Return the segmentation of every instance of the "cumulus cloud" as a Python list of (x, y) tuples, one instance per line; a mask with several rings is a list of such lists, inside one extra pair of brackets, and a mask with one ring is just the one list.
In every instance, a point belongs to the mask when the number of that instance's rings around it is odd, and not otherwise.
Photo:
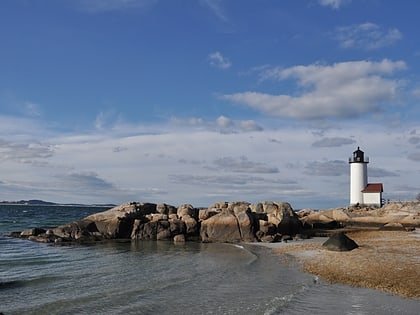
[(232, 64), (231, 64), (230, 60), (221, 54), (220, 52), (216, 51), (217, 52), (210, 53), (208, 56), (208, 58), (210, 65), (216, 67), (220, 69), (226, 69), (230, 68)]
[(401, 32), (395, 28), (391, 28), (387, 30), (380, 26), (374, 23), (364, 23), (355, 25), (338, 27), (333, 37), (337, 40), (342, 48), (351, 48), (369, 50), (379, 49), (393, 44), (402, 38)]
[(348, 138), (338, 137), (334, 137), (332, 138), (324, 138), (320, 140), (316, 141), (311, 145), (314, 147), (338, 147), (344, 145), (352, 144), (356, 142), (355, 140)]
[(398, 80), (394, 80), (384, 77), (406, 68), (406, 64), (402, 61), (393, 61), (385, 59), (379, 62), (365, 61), (354, 61), (337, 63), (330, 65), (312, 64), (308, 66), (295, 66), (283, 69), (278, 67), (266, 70), (261, 76), (265, 79), (274, 79), (279, 80), (293, 79), (297, 81), (300, 95), (294, 93), (278, 95), (250, 91), (224, 95), (223, 98), (230, 101), (237, 102), (274, 116), (304, 119), (351, 118), (370, 113), (375, 113), (381, 110), (381, 103), (390, 100), (396, 95), (399, 84)]
[(351, 0), (319, 0), (319, 4), (323, 6), (328, 6), (334, 9), (338, 9), (343, 5), (351, 2)]
[(237, 159), (232, 157), (227, 157), (216, 159), (213, 164), (219, 168), (228, 171), (239, 173), (278, 173), (279, 171), (277, 167), (269, 166), (263, 163), (255, 162), (248, 160), (248, 158), (244, 156)]

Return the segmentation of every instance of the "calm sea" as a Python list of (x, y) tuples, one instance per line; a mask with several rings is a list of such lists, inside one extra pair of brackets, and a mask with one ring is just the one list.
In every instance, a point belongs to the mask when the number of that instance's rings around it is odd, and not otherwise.
[(407, 299), (368, 289), (361, 289), (315, 281), (315, 277), (300, 272), (298, 266), (282, 264), (278, 256), (272, 255), (269, 249), (258, 246), (246, 245), (186, 243), (178, 246), (170, 242), (111, 242), (93, 245), (53, 245), (36, 243), (7, 237), (8, 233), (32, 227), (52, 227), (81, 218), (104, 209), (91, 207), (21, 206), (0, 206), (0, 311), (6, 315), (15, 314), (210, 314), (418, 314), (420, 300)]

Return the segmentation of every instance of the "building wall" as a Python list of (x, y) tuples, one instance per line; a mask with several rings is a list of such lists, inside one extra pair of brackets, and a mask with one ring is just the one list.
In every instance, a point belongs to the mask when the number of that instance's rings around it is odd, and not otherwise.
[(368, 205), (381, 206), (382, 193), (378, 192), (376, 193), (363, 193), (363, 203), (364, 205)]
[(360, 204), (364, 203), (362, 190), (366, 188), (367, 182), (367, 163), (350, 163), (350, 205)]

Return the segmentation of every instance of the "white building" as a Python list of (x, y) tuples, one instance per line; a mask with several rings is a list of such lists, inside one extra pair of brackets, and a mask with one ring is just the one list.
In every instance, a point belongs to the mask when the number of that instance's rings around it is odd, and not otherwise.
[(359, 147), (354, 151), (352, 157), (349, 158), (350, 168), (350, 205), (365, 205), (382, 206), (382, 197), (383, 187), (382, 183), (368, 183), (367, 165), (369, 162), (369, 158), (365, 157), (363, 150), (362, 152)]

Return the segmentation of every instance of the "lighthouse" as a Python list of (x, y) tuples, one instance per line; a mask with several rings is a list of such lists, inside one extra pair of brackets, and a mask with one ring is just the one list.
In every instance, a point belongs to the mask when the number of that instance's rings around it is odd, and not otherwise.
[(350, 170), (350, 205), (363, 205), (382, 206), (382, 197), (383, 187), (382, 183), (368, 183), (367, 165), (369, 162), (369, 158), (364, 156), (364, 152), (360, 150), (359, 146), (355, 152), (354, 150), (352, 157), (349, 158)]
[(369, 159), (364, 157), (364, 152), (358, 147), (356, 151), (354, 151), (352, 157), (349, 158), (350, 168), (350, 205), (360, 204), (364, 204), (363, 197), (363, 191), (367, 185), (367, 164), (369, 163)]

